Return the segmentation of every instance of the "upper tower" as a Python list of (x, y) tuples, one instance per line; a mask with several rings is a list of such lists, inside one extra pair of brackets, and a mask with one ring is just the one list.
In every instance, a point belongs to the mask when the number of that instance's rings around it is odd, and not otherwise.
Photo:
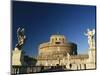
[(50, 43), (55, 44), (65, 44), (66, 43), (66, 39), (64, 35), (56, 34), (57, 35), (52, 35), (50, 38)]

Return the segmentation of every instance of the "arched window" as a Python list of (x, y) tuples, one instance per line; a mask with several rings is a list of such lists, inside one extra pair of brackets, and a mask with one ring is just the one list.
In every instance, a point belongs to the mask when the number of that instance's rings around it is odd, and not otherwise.
[(62, 38), (63, 44), (64, 42), (64, 38)]
[(86, 64), (84, 64), (84, 68), (86, 71)]
[(57, 40), (57, 38), (54, 39)]
[(72, 68), (72, 64), (69, 64), (70, 68)]

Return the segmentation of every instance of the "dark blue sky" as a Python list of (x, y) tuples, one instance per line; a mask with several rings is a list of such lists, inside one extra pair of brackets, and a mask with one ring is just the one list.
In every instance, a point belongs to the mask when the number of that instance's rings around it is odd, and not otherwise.
[(88, 6), (78, 5), (60, 4), (53, 4), (45, 3), (27, 2), (23, 2), (13, 1), (12, 12), (12, 26), (13, 41), (13, 48), (14, 48), (17, 42), (17, 36), (16, 31), (18, 27), (24, 27), (25, 29), (25, 34), (27, 38), (24, 46), (23, 49), (26, 53), (28, 55), (33, 56), (37, 55), (38, 51), (38, 46), (39, 44), (44, 42), (48, 42), (51, 35), (56, 34), (58, 32), (63, 35), (65, 35), (66, 39), (70, 42), (73, 42), (77, 44), (78, 46), (78, 52), (81, 53), (86, 53), (88, 48), (87, 38), (88, 37), (84, 36), (84, 32), (85, 32), (87, 28), (95, 28), (96, 20), (95, 22), (96, 12), (96, 7), (94, 6)]

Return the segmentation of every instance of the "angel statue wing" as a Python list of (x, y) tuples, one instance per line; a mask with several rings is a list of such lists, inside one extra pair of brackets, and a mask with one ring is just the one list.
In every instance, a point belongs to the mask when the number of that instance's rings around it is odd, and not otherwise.
[(92, 30), (94, 36), (95, 33), (95, 29)]
[(84, 31), (84, 35), (87, 36), (88, 36), (88, 32), (91, 30), (88, 28), (87, 27), (87, 32), (85, 33)]
[(20, 26), (17, 30), (17, 38), (19, 36), (20, 30)]
[(22, 28), (21, 32), (24, 37), (24, 28)]

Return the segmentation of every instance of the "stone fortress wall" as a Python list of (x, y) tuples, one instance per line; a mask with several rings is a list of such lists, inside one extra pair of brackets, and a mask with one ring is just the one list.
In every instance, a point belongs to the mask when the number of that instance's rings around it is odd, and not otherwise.
[(65, 55), (68, 53), (71, 55), (75, 54), (76, 56), (77, 54), (77, 45), (76, 44), (67, 42), (65, 37), (62, 35), (53, 35), (52, 37), (51, 35), (50, 42), (45, 43), (41, 44), (40, 43), (39, 50), (39, 56), (45, 56), (52, 55), (50, 56), (55, 55), (57, 55), (57, 53), (64, 56)]
[(38, 60), (36, 65), (51, 66), (56, 66), (57, 64), (59, 65), (63, 65), (61, 66), (65, 65), (66, 67), (66, 69), (78, 70), (83, 69), (94, 69), (96, 68), (95, 55), (95, 49), (93, 50), (89, 50), (89, 53), (87, 54), (81, 55), (77, 54), (77, 45), (75, 43), (71, 43), (67, 41), (69, 40), (66, 40), (65, 36), (61, 35), (52, 35), (50, 38), (50, 42), (44, 43), (39, 45), (39, 53), (37, 57), (37, 61)]

